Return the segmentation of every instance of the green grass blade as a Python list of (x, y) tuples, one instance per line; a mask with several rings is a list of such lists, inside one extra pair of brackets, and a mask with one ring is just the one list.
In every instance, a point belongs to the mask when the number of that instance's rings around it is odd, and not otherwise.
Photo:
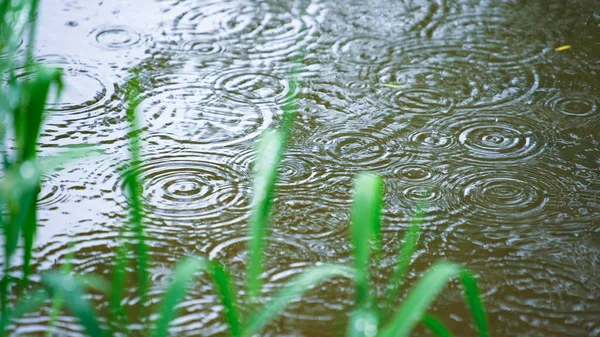
[(403, 244), (400, 250), (399, 255), (394, 273), (391, 279), (386, 292), (385, 304), (384, 309), (388, 312), (391, 308), (397, 298), (405, 277), (407, 273), (416, 248), (422, 225), (423, 217), (423, 213), (419, 208), (412, 219), (411, 224), (406, 233), (404, 239)]
[(85, 299), (81, 285), (72, 277), (55, 272), (51, 272), (42, 276), (42, 281), (45, 286), (52, 296), (59, 296), (64, 299), (66, 307), (79, 319), (86, 333), (90, 337), (101, 337), (105, 335), (98, 323), (97, 317), (90, 302)]
[[(38, 67), (34, 74), (34, 78), (23, 85), (24, 90), (22, 91), (21, 104), (14, 113), (13, 120), (15, 124), (15, 136), (17, 143), (19, 163), (23, 163), (35, 159), (36, 153), (37, 142), (44, 118), (45, 107), (49, 90), (53, 84), (57, 84), (58, 92), (62, 88), (61, 75), (61, 71), (57, 69)], [(23, 241), (23, 287), (27, 286), (30, 269), (30, 263), (35, 236), (37, 228), (37, 214), (36, 205), (39, 188), (39, 181), (35, 181), (35, 187), (25, 194), (31, 194), (23, 197), (19, 212), (25, 215), (21, 230)]]
[(159, 319), (156, 326), (154, 337), (164, 337), (168, 336), (168, 329), (170, 323), (176, 315), (176, 306), (184, 296), (196, 274), (201, 271), (209, 271), (209, 264), (206, 260), (198, 258), (188, 258), (178, 263), (174, 271), (172, 283), (164, 294), (163, 299), (158, 310)]
[(110, 299), (110, 303), (109, 316), (113, 324), (123, 327), (127, 324), (127, 318), (120, 304), (123, 298), (123, 293), (125, 289), (127, 278), (126, 267), (128, 244), (125, 237), (126, 228), (122, 227), (120, 231), (118, 239), (119, 244), (118, 244), (112, 276), (112, 286), (109, 293)]
[(474, 321), (480, 337), (489, 337), (489, 330), (487, 320), (486, 313), (477, 283), (470, 271), (463, 271), (460, 276), (460, 279), (463, 285), (465, 298), (468, 304)]
[(376, 336), (378, 328), (379, 322), (379, 318), (377, 312), (373, 310), (361, 310), (359, 309), (353, 313), (349, 321), (348, 326), (346, 337), (372, 337)]
[(371, 245), (371, 238), (375, 239), (373, 244), (376, 252), (380, 251), (380, 221), (382, 197), (382, 181), (380, 177), (374, 174), (362, 172), (357, 175), (354, 187), (354, 202), (353, 207), (351, 232), (354, 248), (357, 290), (356, 292), (358, 309), (366, 309), (371, 303), (371, 298), (369, 286), (369, 253)]
[[(45, 335), (46, 337), (50, 337), (53, 335), (57, 319), (64, 301), (60, 294), (55, 294), (52, 301), (52, 306), (49, 321), (48, 329)], [(66, 259), (66, 263), (62, 266), (60, 272), (65, 275), (69, 275), (72, 269), (72, 262), (74, 254), (72, 241), (70, 242)]]
[(130, 219), (137, 241), (137, 261), (138, 285), (142, 306), (147, 303), (148, 279), (148, 248), (145, 241), (145, 231), (142, 216), (142, 200), (140, 194), (140, 186), (141, 186), (137, 172), (134, 168), (140, 161), (140, 152), (139, 129), (138, 125), (139, 121), (136, 111), (140, 101), (141, 86), (137, 75), (128, 81), (127, 86), (127, 97), (128, 107), (126, 111), (130, 126), (129, 143), (129, 147), (131, 155), (131, 169), (126, 172), (125, 180), (130, 197)]
[(404, 337), (408, 336), (415, 326), (421, 319), (429, 306), (435, 298), (447, 284), (451, 278), (458, 276), (463, 270), (461, 266), (457, 264), (449, 262), (440, 262), (430, 268), (411, 290), (403, 303), (379, 336), (382, 337)]
[(440, 319), (434, 316), (430, 315), (423, 315), (425, 316), (421, 319), (421, 323), (428, 329), (437, 337), (453, 337), (452, 333), (449, 330), (443, 323)]
[(220, 299), (224, 307), (226, 319), (232, 337), (238, 337), (241, 335), (239, 314), (237, 308), (236, 291), (233, 285), (230, 281), (230, 276), (226, 269), (222, 267), (219, 263), (215, 262), (211, 263), (212, 277), (217, 288)]
[(299, 298), (304, 293), (316, 285), (328, 279), (341, 276), (343, 277), (354, 278), (355, 274), (354, 270), (344, 266), (328, 264), (312, 267), (301, 274), (289, 283), (268, 303), (255, 315), (248, 321), (242, 336), (249, 337), (259, 333), (269, 322), (282, 313), (289, 303)]
[(252, 213), (250, 223), (251, 239), (249, 243), (249, 257), (247, 277), (247, 282), (248, 294), (251, 300), (255, 299), (261, 289), (262, 255), (268, 224), (271, 202), (274, 195), (275, 185), (278, 174), (278, 166), (282, 156), (283, 148), (283, 137), (279, 132), (269, 131), (264, 133), (258, 145), (258, 152), (256, 161), (254, 165), (254, 173), (252, 209)]

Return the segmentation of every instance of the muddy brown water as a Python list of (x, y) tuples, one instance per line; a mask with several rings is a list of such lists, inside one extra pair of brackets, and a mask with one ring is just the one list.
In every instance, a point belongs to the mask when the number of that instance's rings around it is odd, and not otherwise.
[[(433, 261), (446, 259), (463, 263), (479, 275), (493, 336), (600, 336), (600, 3), (596, 1), (491, 1), (407, 0), (331, 1), (321, 0), (262, 1), (224, 0), (106, 1), (42, 0), (37, 53), (41, 62), (64, 68), (68, 87), (61, 101), (50, 105), (51, 114), (42, 133), (41, 151), (50, 155), (71, 144), (96, 144), (107, 154), (72, 163), (45, 178), (39, 205), (41, 227), (37, 242), (35, 268), (40, 271), (60, 267), (72, 242), (75, 250), (74, 270), (110, 276), (118, 232), (127, 217), (128, 202), (121, 175), (127, 148), (123, 85), (133, 69), (142, 75), (143, 162), (135, 168), (143, 179), (146, 222), (151, 250), (152, 299), (157, 301), (176, 261), (190, 254), (202, 254), (226, 263), (238, 279), (244, 276), (253, 143), (267, 127), (279, 125), (283, 98), (290, 90), (286, 78), (294, 59), (304, 52), (298, 93), (299, 115), (284, 161), (267, 252), (265, 298), (311, 264), (328, 261), (352, 264), (348, 232), (352, 179), (358, 170), (378, 171), (385, 179), (384, 260), (375, 285), (382, 291), (414, 206), (426, 200), (428, 213), (410, 278), (414, 282)], [(324, 283), (292, 306), (265, 331), (265, 336), (343, 336), (354, 293), (349, 282), (335, 280)], [(209, 284), (200, 282), (181, 305), (183, 309), (172, 328), (180, 336), (226, 336), (221, 307)], [(444, 320), (457, 336), (475, 334), (457, 284), (450, 285), (430, 309)], [(44, 332), (49, 314), (44, 311), (18, 321), (17, 334)], [(62, 334), (81, 334), (73, 318), (62, 316), (57, 327)], [(128, 289), (124, 306), (137, 303), (135, 288)], [(414, 336), (428, 335), (418, 328)], [(571, 49), (554, 50), (568, 44)]]

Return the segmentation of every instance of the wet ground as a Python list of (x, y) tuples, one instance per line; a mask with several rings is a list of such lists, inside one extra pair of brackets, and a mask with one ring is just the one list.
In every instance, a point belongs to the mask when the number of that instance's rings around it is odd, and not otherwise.
[[(384, 258), (377, 285), (382, 289), (414, 207), (423, 200), (428, 203), (425, 227), (410, 277), (413, 281), (434, 261), (446, 259), (464, 263), (479, 275), (494, 336), (600, 336), (600, 4), (596, 1), (453, 1), (447, 0), (293, 1), (116, 1), (42, 0), (37, 54), (42, 62), (64, 68), (68, 87), (60, 103), (52, 104), (40, 146), (46, 155), (73, 144), (95, 144), (107, 151), (105, 155), (80, 161), (46, 177), (39, 204), (41, 223), (35, 266), (39, 271), (57, 267), (64, 261), (70, 241), (75, 246), (75, 270), (110, 276), (118, 232), (127, 217), (128, 202), (121, 174), (127, 149), (123, 86), (132, 69), (142, 77), (143, 161), (136, 169), (144, 180), (145, 213), (152, 260), (152, 299), (158, 299), (174, 262), (189, 254), (203, 254), (227, 263), (238, 278), (243, 275), (254, 141), (265, 128), (278, 125), (285, 95), (290, 91), (287, 75), (296, 56), (304, 54), (298, 93), (299, 115), (282, 168), (266, 262), (266, 297), (307, 266), (324, 260), (351, 264), (348, 230), (352, 179), (358, 170), (373, 170), (385, 177)], [(265, 334), (271, 336), (342, 336), (354, 295), (350, 284), (337, 279), (322, 285), (288, 310)], [(191, 291), (174, 326), (180, 336), (224, 336), (226, 332), (217, 300), (209, 284), (201, 283)], [(432, 308), (457, 335), (473, 335), (472, 325), (456, 283), (444, 292)], [(43, 332), (48, 321), (48, 311), (19, 321), (18, 333)], [(59, 330), (72, 334), (79, 330), (71, 317), (60, 318)], [(136, 303), (135, 288), (131, 288), (126, 303)], [(415, 336), (428, 335), (417, 329)], [(568, 44), (571, 49), (554, 50)]]

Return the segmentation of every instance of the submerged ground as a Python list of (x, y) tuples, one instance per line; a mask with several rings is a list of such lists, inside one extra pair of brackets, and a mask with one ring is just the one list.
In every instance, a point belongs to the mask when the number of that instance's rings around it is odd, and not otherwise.
[[(420, 201), (428, 202), (425, 229), (411, 276), (413, 280), (435, 260), (447, 259), (464, 263), (480, 276), (493, 336), (600, 336), (600, 227), (600, 6), (597, 1), (418, 1), (218, 1), (102, 1), (41, 0), (37, 56), (44, 62), (64, 68), (68, 87), (61, 102), (51, 105), (51, 114), (42, 136), (42, 150), (49, 155), (70, 144), (98, 144), (107, 154), (73, 163), (45, 178), (40, 202), (41, 224), (35, 268), (44, 271), (62, 263), (71, 241), (75, 248), (75, 271), (107, 274), (111, 268), (119, 228), (127, 216), (128, 200), (120, 174), (127, 152), (123, 86), (131, 70), (139, 71), (143, 85), (142, 99), (144, 160), (137, 168), (143, 181), (152, 264), (153, 293), (158, 297), (174, 262), (191, 253), (202, 254), (224, 261), (239, 276), (245, 268), (245, 236), (254, 141), (265, 128), (278, 123), (285, 94), (290, 90), (286, 78), (294, 59), (303, 54), (298, 117), (282, 169), (267, 260), (267, 289), (276, 289), (308, 265), (321, 261), (351, 262), (348, 232), (352, 177), (359, 170), (377, 171), (385, 177), (384, 265), (391, 265), (412, 211)], [(313, 291), (268, 329), (268, 335), (341, 336), (352, 301), (352, 287), (346, 282), (332, 281)], [(208, 284), (199, 284), (183, 304), (184, 314), (174, 322), (181, 335), (200, 336), (225, 335), (225, 325), (219, 318), (220, 307)], [(456, 284), (436, 302), (433, 309), (457, 335), (471, 335), (470, 321)], [(19, 333), (44, 331), (49, 313), (20, 320)], [(73, 319), (62, 316), (58, 327), (66, 332), (77, 329)], [(131, 288), (129, 302), (137, 301)]]

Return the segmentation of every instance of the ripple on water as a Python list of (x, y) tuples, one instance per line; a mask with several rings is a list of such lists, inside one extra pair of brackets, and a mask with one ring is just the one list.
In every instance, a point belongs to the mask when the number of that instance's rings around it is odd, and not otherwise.
[(312, 130), (312, 134), (304, 143), (305, 147), (321, 157), (324, 162), (348, 168), (358, 168), (362, 170), (367, 170), (382, 171), (406, 157), (403, 148), (398, 140), (385, 130), (357, 126), (353, 129), (351, 124), (344, 127), (326, 128), (322, 129)]
[[(51, 55), (40, 57), (36, 60), (43, 65), (51, 67), (61, 68), (63, 71), (63, 76), (64, 88), (61, 94), (60, 101), (56, 102), (50, 101), (47, 109), (51, 117), (47, 123), (51, 125), (58, 123), (68, 124), (70, 122), (84, 120), (95, 120), (101, 118), (105, 118), (105, 110), (115, 92), (115, 83), (105, 75), (110, 73), (110, 71), (81, 63), (61, 56)], [(55, 120), (55, 117), (60, 118), (60, 122)]]
[(573, 127), (578, 127), (587, 125), (592, 126), (600, 120), (600, 100), (594, 88), (585, 86), (578, 86), (574, 85), (567, 89), (555, 89), (547, 90), (539, 93), (539, 97), (535, 98), (536, 103), (543, 117), (551, 120), (556, 128), (561, 129)]
[[(302, 193), (306, 192), (310, 193), (319, 190), (325, 190), (341, 183), (345, 180), (345, 176), (333, 169), (317, 154), (306, 151), (303, 149), (287, 149), (279, 166), (279, 173), (277, 185), (278, 189), (285, 193)], [(256, 150), (247, 150), (235, 155), (234, 165), (244, 167), (248, 175), (248, 179), (251, 179), (252, 167), (256, 158)]]
[[(534, 165), (511, 168), (499, 167), (489, 169), (470, 167), (461, 168), (451, 173), (449, 177), (443, 181), (441, 193), (450, 197), (454, 205), (450, 213), (460, 215), (462, 223), (468, 227), (459, 228), (457, 234), (469, 236), (472, 231), (488, 234), (495, 237), (503, 235), (517, 228), (526, 228), (530, 225), (539, 224), (544, 218), (549, 216), (547, 207), (550, 202), (571, 191), (572, 187), (564, 172), (551, 168), (545, 168), (538, 163)], [(486, 224), (476, 228), (466, 229), (478, 224)]]
[(528, 98), (539, 87), (539, 75), (535, 69), (526, 65), (517, 67), (498, 67), (490, 66), (487, 53), (474, 53), (468, 48), (459, 47), (448, 49), (441, 47), (437, 41), (424, 42), (406, 41), (399, 44), (398, 62), (379, 68), (376, 73), (377, 81), (382, 84), (394, 84), (401, 88), (383, 88), (376, 93), (374, 100), (390, 109), (408, 114), (426, 115), (443, 114), (455, 110), (472, 110), (484, 108), (500, 108)]
[(70, 195), (66, 187), (60, 180), (61, 179), (59, 174), (48, 174), (43, 176), (41, 180), (41, 189), (38, 198), (37, 206), (39, 210), (40, 209), (54, 210), (58, 208), (61, 204), (69, 200)]
[(112, 50), (123, 49), (129, 49), (135, 46), (142, 45), (146, 45), (151, 39), (151, 37), (127, 26), (113, 25), (105, 25), (92, 29), (88, 35), (88, 36), (92, 37), (92, 43), (100, 48)]
[[(156, 222), (179, 225), (188, 225), (193, 224), (195, 228), (202, 227), (222, 227), (237, 223), (243, 220), (247, 215), (249, 208), (247, 199), (250, 194), (249, 185), (242, 168), (232, 166), (230, 156), (223, 154), (187, 152), (173, 154), (165, 153), (152, 153), (145, 157), (142, 163), (133, 167), (142, 182), (142, 198), (144, 214), (151, 220)], [(115, 183), (113, 190), (118, 203), (125, 209), (129, 208), (128, 193), (122, 175)]]
[(391, 5), (387, 0), (373, 0), (368, 2), (360, 1), (346, 1), (343, 7), (334, 2), (332, 7), (329, 21), (335, 23), (335, 28), (342, 34), (347, 34), (348, 31), (357, 31), (362, 33), (393, 36), (413, 34), (421, 31), (428, 25), (438, 21), (447, 9), (445, 1), (441, 0), (426, 1), (418, 0), (406, 0), (398, 1)]
[(285, 77), (279, 74), (272, 69), (268, 69), (260, 70), (244, 68), (231, 68), (227, 70), (220, 72), (216, 78), (207, 79), (214, 85), (212, 87), (216, 94), (237, 102), (242, 103), (250, 102), (256, 104), (275, 104), (279, 106), (285, 103), (286, 97), (296, 95), (298, 88), (293, 91)]
[[(172, 26), (164, 33), (167, 43), (178, 45), (181, 50), (191, 50), (190, 46), (196, 46), (192, 50), (199, 51), (204, 55), (216, 55), (229, 53), (254, 59), (273, 60), (290, 57), (313, 41), (313, 36), (317, 28), (317, 21), (323, 13), (312, 6), (308, 9), (295, 6), (276, 6), (271, 4), (246, 1), (210, 1), (199, 6), (194, 1), (180, 1), (169, 9), (173, 18)], [(194, 52), (193, 55), (200, 55)]]
[(475, 114), (467, 114), (442, 118), (433, 121), (426, 127), (436, 130), (443, 134), (452, 136), (460, 146), (455, 148), (449, 156), (459, 162), (468, 162), (478, 164), (498, 165), (500, 163), (519, 163), (536, 158), (551, 146), (553, 141), (553, 134), (544, 128), (539, 121), (515, 115), (509, 115), (505, 114), (497, 116), (489, 114), (480, 111)]
[(442, 19), (429, 25), (425, 31), (430, 38), (442, 40), (454, 39), (462, 45), (470, 45), (475, 47), (474, 53), (484, 53), (489, 55), (488, 61), (491, 65), (510, 66), (530, 63), (540, 59), (543, 54), (549, 50), (554, 41), (548, 43), (544, 41), (526, 38), (530, 36), (537, 36), (531, 31), (538, 32), (541, 28), (546, 30), (548, 26), (541, 25), (519, 13), (515, 15), (509, 15), (505, 12), (498, 14), (487, 12), (471, 12), (467, 11), (456, 15), (447, 15)]
[[(73, 261), (73, 272), (80, 274), (93, 274), (111, 281), (119, 242), (119, 228), (102, 229), (78, 233), (74, 235), (61, 234), (56, 236), (50, 241), (41, 246), (33, 266), (36, 270), (43, 271), (51, 269), (57, 270), (66, 261), (69, 251), (74, 252)], [(178, 262), (190, 255), (196, 253), (196, 247), (189, 244), (189, 237), (179, 237), (171, 234), (167, 236), (153, 233), (146, 238), (148, 246), (150, 284), (148, 293), (149, 303), (159, 303), (162, 299), (165, 289), (171, 281), (172, 271)], [(220, 308), (209, 281), (205, 278), (200, 278), (194, 282), (181, 306), (183, 310), (174, 324), (175, 330), (201, 326), (203, 333), (222, 328)], [(17, 321), (17, 331), (31, 331), (42, 332), (47, 329), (50, 318), (49, 306), (31, 317)], [(59, 333), (74, 335), (81, 333), (76, 320), (69, 316), (63, 315), (58, 318), (57, 329)], [(140, 300), (137, 287), (128, 287), (124, 292), (122, 304), (126, 310), (129, 306), (133, 310)], [(105, 297), (98, 295), (90, 295), (95, 300), (98, 311), (107, 310), (108, 302)], [(132, 266), (136, 263), (136, 254), (127, 254), (127, 265)], [(222, 240), (219, 233), (214, 233), (213, 240)], [(137, 241), (132, 238), (129, 242), (130, 247)], [(137, 330), (140, 326), (132, 325), (130, 329)]]
[(274, 112), (269, 107), (259, 107), (243, 96), (238, 96), (236, 101), (220, 97), (215, 97), (213, 90), (195, 76), (163, 76), (157, 79), (162, 85), (156, 89), (146, 92), (139, 107), (143, 114), (148, 130), (155, 133), (160, 133), (180, 141), (198, 146), (214, 147), (230, 145), (254, 139), (271, 124)]
[[(265, 249), (263, 255), (263, 269), (265, 273), (270, 274), (281, 272), (288, 269), (292, 265), (299, 263), (304, 263), (311, 264), (319, 261), (321, 257), (310, 249), (306, 243), (291, 236), (277, 235), (272, 235), (266, 238)], [(216, 260), (222, 263), (229, 268), (233, 275), (234, 280), (241, 285), (247, 268), (249, 237), (243, 236), (243, 231), (232, 234), (221, 241), (215, 240), (204, 246), (202, 250), (207, 252), (208, 257), (212, 260)], [(265, 282), (266, 289), (279, 288), (285, 283), (275, 280)]]
[(553, 335), (557, 333), (567, 336), (577, 336), (588, 335), (592, 329), (589, 323), (594, 322), (598, 312), (598, 306), (591, 305), (595, 300), (600, 283), (597, 277), (587, 278), (594, 269), (593, 264), (598, 262), (598, 256), (595, 252), (596, 258), (588, 261), (579, 260), (577, 265), (573, 265), (573, 260), (580, 252), (576, 247), (569, 245), (559, 251), (551, 252), (546, 249), (530, 251), (515, 251), (511, 249), (504, 255), (488, 256), (484, 259), (476, 258), (469, 261), (469, 267), (481, 273), (482, 287), (488, 290), (487, 303), (496, 303), (500, 305), (489, 305), (489, 313), (501, 322), (500, 328), (507, 333), (512, 329), (517, 328), (523, 329), (523, 324), (528, 325), (532, 335)]
[(392, 42), (388, 41), (380, 36), (355, 36), (350, 38), (340, 40), (333, 45), (332, 50), (333, 55), (341, 62), (353, 65), (369, 66), (382, 65), (389, 63), (392, 59), (394, 50)]

